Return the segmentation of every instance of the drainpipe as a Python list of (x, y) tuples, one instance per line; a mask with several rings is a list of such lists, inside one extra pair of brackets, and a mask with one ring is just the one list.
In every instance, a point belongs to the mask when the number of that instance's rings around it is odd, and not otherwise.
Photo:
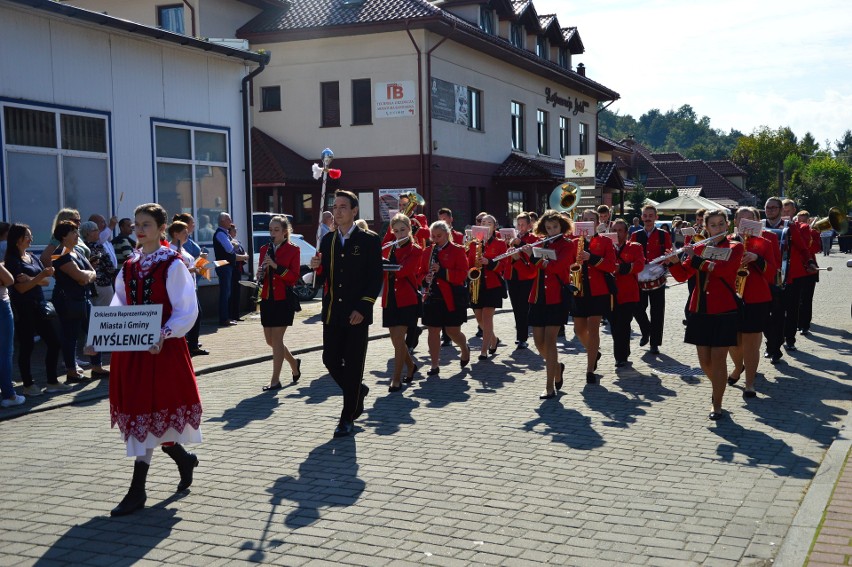
[(195, 14), (195, 9), (187, 0), (183, 0), (183, 2), (188, 8), (190, 13), (191, 21), (191, 31), (192, 37), (198, 37), (197, 34)]
[[(270, 53), (266, 52), (258, 67), (241, 80), (241, 89), (243, 124), (244, 175), (246, 208), (246, 234), (249, 235), (246, 248), (249, 259), (253, 258), (253, 221), (252, 217), (253, 205), (253, 190), (251, 156), (249, 95), (250, 81), (264, 70), (270, 59)], [(248, 262), (250, 276), (254, 278), (254, 268), (253, 261)]]
[(418, 120), (420, 171), (420, 187), (422, 192), (425, 193), (425, 184), (424, 145), (423, 138), (424, 134), (423, 119), (423, 90), (422, 67), (422, 52), (412, 35), (410, 29), (411, 20), (406, 20), (406, 31), (417, 53), (417, 73), (418, 95)]
[[(428, 175), (428, 182), (429, 194), (427, 202), (430, 207), (430, 214), (434, 209), (434, 196), (432, 193), (432, 158), (433, 152), (432, 129), (431, 104), (431, 87), (428, 90), (428, 102), (427, 106), (428, 118), (427, 124), (428, 134), (428, 162), (426, 168)], [(428, 80), (431, 80), (431, 54), (455, 32), (457, 27), (456, 21), (454, 19), (452, 28), (448, 35), (444, 36), (437, 44), (427, 51), (426, 56), (427, 63), (426, 74)]]

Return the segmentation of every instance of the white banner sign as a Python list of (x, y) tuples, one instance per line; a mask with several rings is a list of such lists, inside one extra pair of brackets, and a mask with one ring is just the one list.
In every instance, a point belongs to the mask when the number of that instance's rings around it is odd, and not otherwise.
[(120, 351), (146, 351), (158, 342), (160, 337), (162, 310), (162, 304), (150, 305), (119, 306), (111, 307), (92, 307), (88, 335), (86, 344), (93, 347), (95, 351), (101, 352)]
[(401, 81), (390, 83), (377, 83), (375, 87), (375, 118), (412, 117), (416, 115), (416, 95), (415, 82), (411, 81)]
[(588, 155), (571, 155), (565, 156), (565, 178), (583, 187), (595, 187), (595, 154)]

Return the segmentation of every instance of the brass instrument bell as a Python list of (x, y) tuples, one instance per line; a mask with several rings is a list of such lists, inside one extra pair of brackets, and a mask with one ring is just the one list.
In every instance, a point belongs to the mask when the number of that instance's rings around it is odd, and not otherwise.
[(814, 221), (813, 228), (821, 232), (831, 229), (840, 234), (844, 234), (848, 228), (848, 218), (836, 207), (832, 207), (827, 217)]
[(553, 189), (550, 195), (548, 203), (551, 209), (562, 212), (569, 212), (577, 206), (582, 196), (582, 190), (580, 186), (572, 182), (566, 181)]
[(400, 198), (404, 197), (408, 198), (408, 202), (405, 206), (402, 212), (405, 216), (411, 216), (411, 214), (417, 206), (425, 206), (426, 201), (422, 196), (412, 190), (411, 192), (401, 194)]

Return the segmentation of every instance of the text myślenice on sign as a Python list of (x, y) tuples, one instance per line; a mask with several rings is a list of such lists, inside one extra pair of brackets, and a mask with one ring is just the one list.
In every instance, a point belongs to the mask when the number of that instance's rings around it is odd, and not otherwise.
[(161, 327), (162, 305), (136, 305), (128, 306), (93, 307), (91, 311), (88, 336), (86, 344), (92, 346), (97, 352), (120, 351), (146, 351), (159, 341)]

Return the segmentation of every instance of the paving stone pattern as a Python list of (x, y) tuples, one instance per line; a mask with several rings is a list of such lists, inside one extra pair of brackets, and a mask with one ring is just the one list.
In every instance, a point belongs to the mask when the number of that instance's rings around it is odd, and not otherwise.
[[(825, 453), (850, 407), (850, 271), (836, 255), (817, 290), (813, 336), (798, 339), (799, 350), (776, 368), (762, 363), (758, 400), (743, 401), (739, 384), (725, 395), (729, 419), (708, 422), (710, 386), (698, 371), (694, 347), (682, 343), (686, 285), (669, 289), (664, 353), (655, 359), (633, 339), (633, 367), (615, 372), (609, 335), (603, 334), (600, 386), (584, 384), (585, 356), (573, 336), (559, 348), (566, 366), (565, 387), (558, 399), (541, 402), (537, 397), (544, 386), (543, 364), (533, 350), (513, 351), (511, 313), (498, 314), (496, 327), (504, 342), (492, 360), (477, 362), (478, 338), (470, 371), (461, 372), (454, 348), (444, 348), (440, 377), (426, 377), (425, 343), (417, 351), (425, 366), (411, 385), (398, 394), (387, 394), (392, 349), (388, 338), (370, 342), (366, 378), (371, 391), (355, 436), (336, 440), (330, 437), (340, 408), (339, 390), (324, 372), (319, 351), (302, 353), (302, 381), (273, 393), (261, 393), (272, 365), (266, 362), (201, 375), (199, 381), (204, 407), (204, 443), (196, 448), (201, 461), (190, 493), (174, 495), (178, 475), (172, 460), (157, 450), (148, 479), (148, 509), (122, 519), (107, 514), (126, 492), (133, 467), (116, 430), (110, 430), (107, 400), (97, 397), (95, 384), (81, 402), (0, 422), (0, 473), (5, 480), (0, 518), (0, 565), (93, 565), (168, 564), (216, 566), (252, 562), (288, 565), (662, 565), (770, 565)], [(254, 319), (203, 339), (224, 360), (268, 353)], [(322, 341), (318, 324), (302, 322), (287, 332), (290, 344), (317, 345)], [(476, 326), (469, 322), (463, 329), (472, 338)]]

